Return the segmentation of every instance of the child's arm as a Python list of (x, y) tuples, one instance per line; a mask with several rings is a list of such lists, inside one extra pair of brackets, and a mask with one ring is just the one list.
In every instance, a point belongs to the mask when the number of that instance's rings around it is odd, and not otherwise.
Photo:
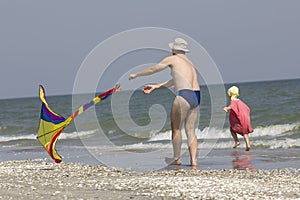
[(223, 107), (223, 109), (226, 113), (232, 108), (230, 106), (226, 106), (228, 107)]

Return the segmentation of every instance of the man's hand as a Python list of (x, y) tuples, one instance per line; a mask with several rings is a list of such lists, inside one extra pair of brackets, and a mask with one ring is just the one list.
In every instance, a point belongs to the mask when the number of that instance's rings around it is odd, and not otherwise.
[(158, 88), (158, 86), (156, 85), (145, 85), (143, 89), (144, 94), (148, 94), (152, 92), (154, 90)]
[(120, 84), (116, 84), (114, 88), (114, 90), (115, 92), (122, 91), (121, 87), (120, 89)]
[(131, 74), (130, 73), (129, 80), (135, 79), (137, 76), (136, 74)]

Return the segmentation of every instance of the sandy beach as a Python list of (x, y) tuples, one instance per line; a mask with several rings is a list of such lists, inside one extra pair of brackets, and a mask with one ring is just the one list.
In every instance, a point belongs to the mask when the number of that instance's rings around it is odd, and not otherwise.
[(293, 169), (255, 170), (196, 170), (177, 169), (137, 173), (127, 172), (114, 168), (110, 167), (86, 165), (71, 163), (62, 163), (58, 164), (42, 161), (44, 160), (22, 160), (20, 161), (6, 161), (0, 162), (0, 199), (175, 199), (279, 199), (295, 199), (300, 198), (300, 169)]

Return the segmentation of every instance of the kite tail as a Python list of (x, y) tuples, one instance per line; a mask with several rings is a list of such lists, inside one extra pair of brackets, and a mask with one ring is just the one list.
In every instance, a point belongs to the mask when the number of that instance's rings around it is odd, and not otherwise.
[(96, 97), (91, 101), (83, 105), (68, 118), (66, 119), (62, 116), (54, 112), (49, 106), (46, 100), (45, 90), (41, 84), (39, 90), (39, 95), (42, 102), (42, 106), (41, 110), (40, 121), (37, 138), (53, 160), (57, 163), (59, 163), (62, 161), (62, 157), (58, 154), (55, 148), (56, 143), (59, 136), (66, 126), (68, 126), (77, 116), (81, 114), (91, 106), (96, 104), (105, 99), (111, 95), (121, 87), (117, 84), (114, 88), (104, 93), (103, 93)]
[(77, 116), (81, 114), (85, 111), (92, 106), (97, 104), (101, 101), (107, 98), (115, 92), (117, 87), (119, 88), (118, 84), (116, 87), (105, 92), (101, 94), (96, 97), (91, 101), (83, 105), (76, 110), (66, 121), (69, 123), (71, 123)]

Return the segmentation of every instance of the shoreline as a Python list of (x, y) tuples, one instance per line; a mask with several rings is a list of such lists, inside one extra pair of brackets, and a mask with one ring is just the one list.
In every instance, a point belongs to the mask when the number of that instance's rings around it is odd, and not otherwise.
[[(206, 149), (199, 149), (198, 161), (198, 165), (196, 168), (199, 170), (211, 170), (234, 169), (256, 169), (267, 170), (289, 168), (299, 168), (300, 164), (300, 148), (290, 149), (253, 149), (249, 152), (245, 152), (243, 148), (237, 149), (212, 149), (207, 153)], [(165, 156), (171, 157), (171, 150), (167, 149), (165, 155), (154, 150), (151, 155), (146, 155), (142, 153), (136, 153), (132, 155), (126, 154), (126, 152), (97, 152), (97, 148), (94, 152), (85, 148), (74, 148), (63, 146), (59, 151), (63, 157), (63, 163), (76, 163), (95, 166), (102, 165), (114, 167), (131, 171), (141, 172), (179, 168), (187, 170), (191, 169), (189, 157), (187, 150), (182, 152), (182, 164), (180, 167), (168, 166), (165, 162)], [(25, 160), (42, 160), (50, 163), (54, 162), (43, 148), (39, 146), (37, 147), (2, 147), (0, 150), (0, 161)]]
[(248, 199), (252, 198), (259, 199), (293, 199), (300, 198), (300, 168), (289, 168), (265, 170), (243, 170), (229, 169), (219, 170), (179, 169), (143, 172), (126, 172), (117, 168), (73, 163), (62, 163), (58, 164), (37, 160), (0, 161), (0, 197), (4, 199), (97, 199), (195, 199)]

